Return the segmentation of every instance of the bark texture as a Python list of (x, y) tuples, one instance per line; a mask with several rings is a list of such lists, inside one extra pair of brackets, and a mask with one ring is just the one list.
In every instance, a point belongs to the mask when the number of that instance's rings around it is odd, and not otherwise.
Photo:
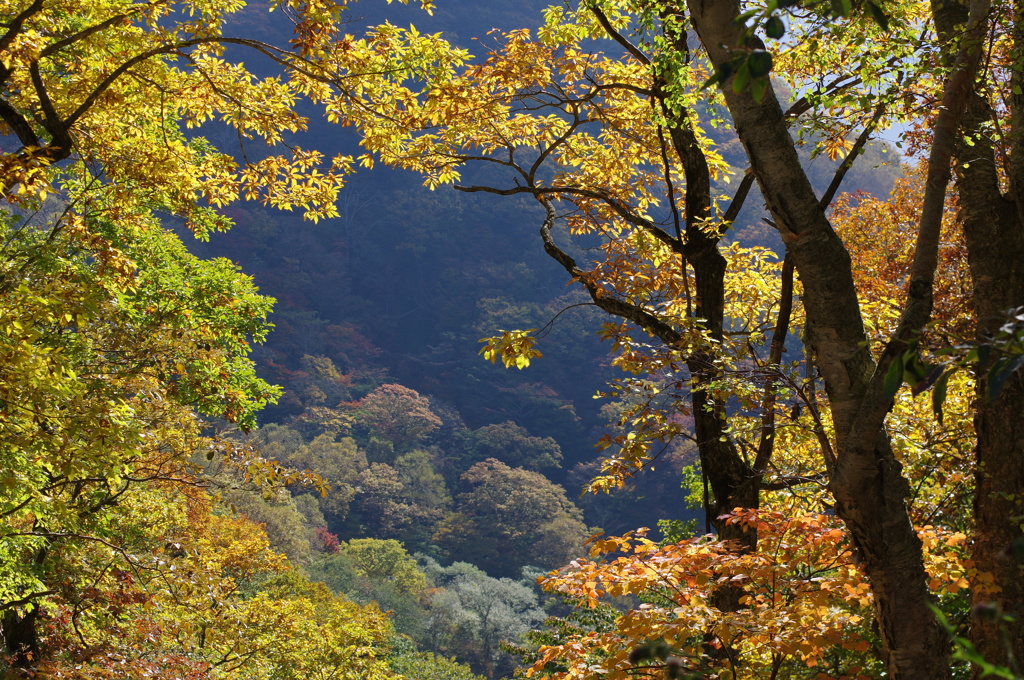
[[(883, 397), (875, 362), (869, 353), (847, 251), (832, 228), (800, 164), (781, 109), (771, 87), (759, 103), (746, 89), (737, 95), (728, 82), (723, 89), (739, 137), (748, 154), (753, 172), (803, 283), (808, 326), (807, 338), (826, 386), (836, 430), (836, 468), (829, 485), (872, 587), (876, 613), (891, 678), (933, 680), (948, 677), (948, 642), (930, 610), (920, 542), (912, 526), (906, 506), (909, 489), (882, 425), (891, 403)], [(715, 66), (731, 59), (729, 46), (739, 45), (738, 3), (731, 0), (690, 0), (689, 8), (696, 31)], [(901, 348), (894, 345), (888, 354), (897, 354)]]
[[(1014, 616), (1013, 623), (977, 616), (972, 622), (971, 640), (990, 664), (1010, 665), (1010, 651), (1018, 661), (1024, 657), (1024, 562), (1014, 544), (1024, 539), (1020, 526), (1024, 510), (1024, 389), (1020, 372), (1010, 378), (996, 401), (988, 400), (984, 367), (979, 367), (978, 394), (974, 424), (976, 433), (975, 462), (974, 530), (971, 556), (981, 577), (972, 586), (972, 603), (978, 612), (995, 603), (1001, 611)], [(1006, 310), (1024, 304), (1024, 227), (1013, 199), (1000, 193), (991, 140), (980, 137), (971, 148), (964, 145), (958, 150), (958, 184), (961, 201), (961, 217), (967, 242), (973, 289), (973, 300), (978, 320), (978, 341), (991, 337), (1005, 320)], [(981, 127), (985, 105), (980, 97), (973, 100), (967, 125)]]
[(31, 668), (40, 657), (40, 649), (38, 633), (36, 628), (38, 613), (38, 609), (33, 609), (21, 615), (13, 610), (4, 611), (0, 620), (0, 631), (6, 651), (10, 656), (13, 666), (23, 669)]
[[(980, 367), (974, 424), (976, 433), (975, 462), (974, 530), (971, 556), (980, 575), (972, 585), (972, 603), (979, 612), (993, 604), (1016, 619), (1011, 623), (998, 618), (974, 617), (970, 636), (977, 649), (991, 663), (1004, 666), (1011, 665), (1010, 652), (1018, 660), (1024, 659), (1024, 559), (1014, 547), (1024, 540), (1021, 527), (1024, 505), (1024, 389), (1020, 372), (1010, 378), (996, 401), (990, 401), (984, 367)], [(978, 96), (973, 99), (965, 125), (968, 133), (978, 133), (973, 145), (959, 146), (957, 174), (963, 226), (967, 243), (972, 280), (974, 305), (978, 320), (978, 340), (983, 342), (992, 336), (1005, 320), (1007, 310), (1024, 304), (1024, 227), (1014, 196), (1001, 194), (992, 141), (980, 133), (986, 120), (987, 104)]]
[[(966, 238), (979, 343), (989, 340), (1004, 322), (1009, 309), (1024, 305), (1024, 97), (1021, 93), (1024, 77), (1020, 66), (1024, 40), (1024, 2), (1016, 0), (1010, 31), (1018, 66), (1011, 72), (1007, 133), (1002, 140), (993, 134), (991, 122), (998, 117), (985, 96), (991, 87), (982, 77), (974, 79), (955, 148), (957, 191), (960, 202), (960, 217)], [(974, 529), (970, 555), (979, 574), (972, 583), (971, 600), (975, 612), (1000, 612), (1012, 615), (1012, 622), (995, 615), (973, 617), (970, 639), (986, 661), (1003, 667), (1024, 662), (1024, 557), (1020, 548), (1024, 539), (1021, 527), (1024, 508), (1024, 382), (1019, 372), (1010, 378), (997, 400), (990, 400), (984, 366), (979, 366), (974, 425), (976, 430), (975, 461)], [(932, 2), (933, 18), (947, 63), (953, 62), (969, 34), (975, 2), (968, 7), (956, 3)], [(1002, 156), (1008, 160), (1001, 175), (996, 145), (1003, 145)]]

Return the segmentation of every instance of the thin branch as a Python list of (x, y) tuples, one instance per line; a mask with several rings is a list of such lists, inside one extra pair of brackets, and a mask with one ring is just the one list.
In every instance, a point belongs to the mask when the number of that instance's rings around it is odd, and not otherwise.
[(580, 281), (591, 297), (595, 305), (607, 312), (634, 322), (646, 331), (657, 337), (670, 346), (674, 346), (683, 338), (680, 333), (656, 316), (641, 307), (610, 296), (601, 288), (594, 283), (588, 273), (579, 268), (575, 260), (556, 245), (551, 235), (551, 229), (557, 217), (556, 213), (549, 197), (543, 195), (538, 197), (545, 209), (546, 215), (540, 231), (545, 250), (551, 257), (561, 264), (572, 277)]
[[(135, 14), (139, 14), (146, 6), (139, 5), (133, 11), (113, 16), (100, 23), (82, 30), (76, 33), (66, 37), (44, 48), (40, 53), (40, 57), (48, 57), (67, 46), (84, 39), (111, 26), (119, 23)], [(151, 7), (167, 3), (163, 2), (157, 2), (147, 6)]]
[(66, 127), (70, 127), (83, 115), (88, 111), (99, 97), (125, 72), (132, 67), (155, 56), (174, 53), (185, 47), (200, 45), (219, 41), (213, 38), (189, 40), (157, 47), (134, 56), (126, 61), (116, 68), (90, 92), (86, 98), (64, 122)]
[(788, 489), (805, 484), (816, 484), (820, 486), (826, 486), (826, 476), (821, 474), (809, 475), (811, 476), (792, 475), (782, 476), (778, 477), (776, 481), (762, 484), (760, 488), (766, 491), (779, 491)]
[[(664, 179), (668, 196), (668, 202), (670, 206), (673, 219), (673, 224), (676, 237), (681, 243), (683, 238), (680, 213), (675, 198), (675, 192), (673, 182), (671, 176), (671, 167), (666, 148), (667, 144), (664, 135), (664, 127), (658, 124), (657, 129), (658, 133), (659, 145), (664, 172)], [(683, 264), (683, 273), (685, 278), (685, 258)]]
[(31, 603), (35, 599), (55, 594), (58, 590), (45, 590), (31, 593), (18, 600), (6, 602), (0, 606), (0, 611), (11, 609)]
[(620, 202), (604, 192), (574, 187), (552, 187), (522, 186), (506, 189), (479, 185), (467, 186), (455, 185), (456, 190), (468, 193), (482, 192), (505, 196), (524, 194), (529, 194), (536, 197), (543, 203), (548, 196), (573, 195), (602, 201), (614, 210), (625, 220), (630, 223), (646, 230), (677, 253), (682, 252), (682, 244), (676, 239), (651, 221), (639, 215)]
[(805, 385), (801, 386), (790, 384), (803, 399), (814, 422), (813, 431), (821, 449), (827, 472), (832, 477), (838, 464), (838, 460), (824, 426), (819, 405), (817, 399), (817, 391), (815, 374), (816, 368), (813, 362), (812, 350), (809, 344), (804, 342), (805, 364)]
[(566, 312), (572, 309), (579, 307), (595, 306), (594, 303), (577, 303), (568, 306), (562, 309), (543, 326), (534, 333), (532, 337), (539, 338), (543, 338), (548, 334), (559, 317)]
[[(26, 21), (41, 10), (43, 6), (43, 0), (34, 0), (31, 5), (12, 20), (7, 26), (8, 30), (0, 39), (0, 51), (7, 50), (21, 32), (23, 26)], [(6, 67), (2, 67), (3, 71), (3, 79), (5, 80), (9, 71)]]
[(594, 14), (610, 38), (626, 49), (628, 53), (633, 56), (644, 65), (650, 65), (651, 61), (642, 51), (631, 43), (614, 28), (605, 14), (595, 3), (589, 3), (589, 8)]
[(33, 496), (29, 495), (20, 503), (16, 506), (0, 514), (0, 518), (7, 517), (16, 513), (23, 508), (32, 500)]
[[(775, 408), (777, 396), (777, 377), (770, 373), (765, 384), (761, 405), (762, 415), (761, 434), (753, 468), (756, 484), (760, 485), (774, 450), (776, 426), (775, 421)], [(785, 340), (788, 334), (793, 300), (794, 262), (792, 257), (788, 252), (783, 261), (781, 276), (782, 280), (778, 315), (770, 346), (768, 365), (777, 372), (780, 366)]]
[(554, 140), (544, 149), (540, 153), (537, 158), (531, 166), (528, 173), (528, 181), (532, 181), (540, 167), (553, 151), (567, 141), (584, 121), (579, 118), (578, 113), (574, 111), (572, 124), (568, 127), (564, 133)]
[(819, 201), (819, 205), (823, 208), (827, 208), (832, 202), (844, 178), (853, 165), (856, 158), (869, 140), (871, 135), (884, 114), (887, 105), (883, 101), (877, 107), (872, 118), (858, 137), (848, 154), (837, 170), (829, 186)]
[(723, 222), (731, 223), (735, 221), (755, 181), (755, 176), (750, 167), (745, 172), (744, 176), (729, 206), (723, 216)]
[(597, 85), (592, 94), (597, 94), (604, 90), (610, 90), (623, 89), (648, 97), (655, 96), (655, 91), (653, 90), (626, 83), (604, 83), (606, 84)]
[[(858, 85), (862, 82), (862, 78), (849, 75), (843, 75), (838, 77), (826, 86), (812, 93), (813, 98), (835, 94), (845, 89)], [(803, 96), (791, 105), (783, 114), (785, 118), (789, 118), (798, 117), (804, 113), (812, 109), (813, 105), (808, 96)]]

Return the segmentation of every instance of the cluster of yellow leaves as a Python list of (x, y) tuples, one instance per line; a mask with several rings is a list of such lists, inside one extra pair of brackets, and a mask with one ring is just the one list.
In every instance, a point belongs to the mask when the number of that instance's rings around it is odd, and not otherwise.
[[(659, 206), (660, 175), (647, 169), (658, 164), (657, 125), (652, 121), (650, 104), (641, 93), (651, 85), (649, 69), (636, 62), (587, 53), (580, 44), (586, 35), (566, 25), (563, 31), (550, 24), (535, 37), (525, 28), (500, 35), (501, 47), (489, 53), (483, 62), (459, 68), (469, 56), (434, 37), (433, 50), (418, 46), (418, 53), (434, 59), (431, 66), (417, 62), (417, 73), (430, 75), (429, 84), (418, 92), (410, 88), (360, 85), (357, 93), (365, 99), (367, 114), (351, 111), (348, 120), (361, 128), (364, 146), (386, 163), (422, 172), (429, 187), (459, 179), (457, 167), (474, 159), (538, 149), (544, 158), (550, 157), (558, 172), (549, 180), (550, 186), (607, 186), (618, 195), (636, 196), (639, 207)], [(625, 227), (621, 217), (600, 201), (591, 202), (590, 229), (598, 228), (596, 218), (610, 230)], [(409, 34), (393, 28), (388, 34), (379, 36), (394, 54), (409, 53)], [(589, 134), (583, 126), (602, 120), (600, 134)], [(605, 81), (618, 83), (615, 88), (602, 88), (595, 84)], [(724, 168), (720, 160), (712, 165), (716, 174)], [(364, 48), (359, 42), (352, 42), (352, 49)]]
[(529, 366), (531, 359), (542, 356), (541, 352), (534, 347), (536, 341), (534, 335), (536, 329), (501, 331), (501, 335), (480, 340), (485, 345), (479, 353), (492, 363), (496, 363), (499, 357), (506, 368), (513, 366), (521, 370)]
[[(245, 39), (225, 38), (221, 32), (225, 21), (245, 4), (192, 0), (182, 3), (111, 0), (92, 1), (66, 0), (29, 10), (13, 0), (0, 4), (0, 17), (14, 17), (26, 10), (22, 23), (0, 46), (5, 101), (31, 127), (40, 119), (32, 112), (44, 111), (47, 134), (60, 131), (48, 145), (31, 146), (21, 131), (4, 124), (4, 132), (21, 136), (22, 149), (4, 157), (0, 182), (7, 200), (15, 201), (52, 192), (53, 174), (49, 169), (50, 152), (64, 159), (72, 150), (61, 147), (73, 142), (72, 157), (102, 171), (102, 182), (120, 187), (119, 198), (124, 207), (158, 207), (182, 216), (201, 235), (210, 228), (211, 218), (202, 201), (218, 207), (243, 197), (282, 209), (300, 209), (309, 220), (337, 216), (334, 203), (353, 162), (347, 155), (325, 160), (321, 154), (290, 147), (289, 135), (306, 130), (309, 122), (295, 111), (303, 97), (324, 105), (331, 119), (346, 121), (365, 93), (386, 99), (395, 96), (404, 77), (438, 76), (437, 56), (459, 63), (462, 55), (433, 37), (384, 25), (362, 40), (338, 36), (342, 2), (279, 2), (298, 23), (292, 49), (282, 49)], [(181, 131), (215, 121), (225, 124), (253, 146), (248, 151), (257, 159), (240, 162)], [(261, 52), (282, 65), (283, 76), (256, 78), (243, 64), (224, 57), (227, 42)], [(290, 149), (287, 154), (262, 152), (283, 145)], [(87, 166), (77, 171), (89, 177)]]
[(929, 525), (919, 528), (918, 534), (922, 541), (926, 557), (926, 568), (930, 578), (929, 587), (938, 594), (954, 594), (969, 586), (967, 575), (972, 566), (971, 560), (965, 559), (966, 554), (965, 545), (967, 538), (964, 533), (941, 529)]
[[(200, 491), (171, 497), (175, 490), (169, 485), (161, 490), (153, 489), (123, 514), (132, 526), (138, 525), (138, 513), (150, 511), (160, 520), (134, 536), (135, 568), (107, 570), (75, 599), (49, 604), (51, 642), (62, 651), (41, 667), (50, 677), (101, 678), (116, 677), (261, 678), (340, 678), (355, 679), (391, 677), (385, 660), (391, 628), (387, 616), (375, 606), (360, 606), (332, 594), (325, 586), (308, 582), (271, 548), (263, 530), (246, 519), (228, 516)], [(96, 549), (86, 559), (104, 560), (103, 549)]]
[[(781, 263), (776, 255), (765, 248), (731, 244), (722, 251), (728, 263), (726, 274), (725, 321), (728, 332), (723, 343), (713, 343), (701, 321), (687, 312), (688, 291), (693, 287), (692, 273), (685, 283), (681, 269), (670, 258), (662, 267), (641, 267), (627, 258), (631, 249), (643, 258), (644, 249), (636, 249), (633, 244), (614, 243), (607, 248), (622, 248), (618, 258), (597, 264), (598, 271), (607, 272), (604, 280), (617, 294), (632, 300), (659, 300), (651, 305), (673, 321), (682, 338), (673, 348), (651, 343), (646, 334), (627, 323), (609, 323), (602, 326), (601, 337), (612, 342), (613, 365), (637, 377), (617, 381), (601, 396), (618, 398), (627, 404), (620, 413), (616, 433), (603, 436), (597, 449), (612, 451), (602, 462), (602, 471), (589, 485), (591, 491), (612, 491), (647, 463), (658, 450), (691, 427), (689, 401), (678, 397), (691, 388), (686, 358), (701, 350), (724, 370), (721, 379), (708, 388), (723, 400), (734, 399), (743, 409), (732, 417), (733, 436), (756, 442), (762, 422), (758, 409), (766, 379), (783, 380), (781, 393), (788, 399), (778, 408), (787, 421), (776, 428), (779, 469), (812, 476), (821, 467), (814, 430), (819, 426), (810, 412), (802, 418), (791, 418), (792, 400), (805, 383), (795, 366), (768, 367), (761, 348), (775, 323)], [(788, 452), (798, 447), (807, 453), (806, 459), (792, 466)], [(791, 325), (798, 328), (804, 313), (797, 307)]]

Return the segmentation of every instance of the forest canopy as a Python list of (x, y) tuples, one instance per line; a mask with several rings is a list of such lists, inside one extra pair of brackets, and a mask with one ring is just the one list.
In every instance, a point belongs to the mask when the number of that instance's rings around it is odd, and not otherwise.
[[(468, 37), (385, 22), (362, 29), (347, 5), (330, 0), (274, 0), (270, 19), (238, 1), (10, 0), (0, 3), (0, 190), (3, 196), (0, 271), (0, 618), (4, 673), (18, 677), (426, 677), (510, 676), (520, 656), (528, 677), (898, 678), (1021, 677), (1024, 654), (1024, 457), (1024, 312), (1024, 4), (1017, 2), (589, 0), (554, 6), (468, 46)], [(417, 298), (426, 315), (458, 318), (457, 330), (415, 328), (386, 305), (331, 301), (322, 282), (358, 287), (360, 257), (391, 237), (397, 263), (418, 262), (435, 238), (457, 244), (433, 288), (445, 301)], [(273, 303), (231, 259), (198, 257), (182, 238), (216, 239), (236, 222), (234, 249), (281, 263), (266, 279), (285, 293), (281, 343), (262, 351)], [(415, 172), (432, 194), (393, 189), (378, 212), (402, 228), (381, 234), (344, 183), (377, 165)], [(643, 529), (602, 537), (588, 522), (621, 522), (629, 502), (665, 518), (658, 541)], [(595, 463), (576, 444), (598, 420), (576, 412), (596, 381), (606, 402)], [(296, 211), (331, 248), (291, 248), (279, 211)], [(413, 360), (370, 339), (373, 328), (434, 341)], [(509, 223), (478, 231), (469, 206), (490, 199), (509, 204)], [(871, 140), (897, 129), (907, 157), (899, 171), (871, 169), (897, 153)], [(473, 370), (451, 355), (475, 333), (488, 336)], [(486, 361), (545, 376), (515, 381), (481, 373)], [(600, 336), (607, 369), (590, 371), (575, 353), (598, 363), (596, 346), (572, 337), (587, 330)], [(359, 150), (300, 147), (345, 131)], [(680, 520), (686, 494), (704, 513), (703, 531)], [(861, 172), (893, 190), (841, 192)], [(573, 500), (572, 480), (617, 501)], [(401, 279), (410, 300), (423, 290), (417, 265)], [(479, 258), (483, 241), (515, 254)], [(434, 3), (403, 9), (427, 23)], [(540, 275), (533, 251), (559, 273)], [(546, 293), (559, 276), (573, 292)]]

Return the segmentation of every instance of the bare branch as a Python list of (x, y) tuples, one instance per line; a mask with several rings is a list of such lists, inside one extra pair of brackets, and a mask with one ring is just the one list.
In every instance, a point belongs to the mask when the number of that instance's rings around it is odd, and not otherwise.
[(748, 167), (740, 184), (729, 206), (723, 216), (723, 221), (729, 223), (735, 221), (754, 183), (755, 179), (752, 169)]
[(594, 3), (589, 3), (588, 7), (594, 14), (611, 39), (612, 39), (626, 49), (628, 53), (635, 57), (637, 60), (646, 65), (650, 65), (651, 61), (642, 51), (631, 43), (614, 28), (602, 10)]
[[(782, 281), (781, 285), (778, 317), (772, 336), (768, 362), (769, 370), (777, 372), (780, 365), (786, 337), (788, 333), (793, 300), (794, 264), (792, 256), (788, 254), (784, 257), (781, 275)], [(769, 373), (764, 389), (761, 405), (762, 414), (761, 435), (753, 467), (756, 483), (760, 484), (774, 450), (775, 436), (775, 411), (778, 379), (775, 374)]]
[(637, 305), (629, 303), (608, 295), (591, 279), (587, 272), (579, 268), (575, 260), (556, 245), (551, 235), (551, 229), (557, 216), (549, 197), (540, 195), (539, 199), (546, 211), (546, 216), (540, 231), (545, 250), (549, 255), (563, 266), (570, 275), (581, 282), (596, 306), (609, 313), (630, 320), (668, 345), (673, 346), (682, 339), (682, 335), (658, 317)]
[(876, 109), (872, 118), (858, 137), (850, 151), (837, 170), (829, 186), (821, 198), (819, 203), (824, 209), (830, 205), (847, 173), (851, 169), (856, 158), (866, 144), (881, 118), (884, 114), (886, 106), (883, 101)]

